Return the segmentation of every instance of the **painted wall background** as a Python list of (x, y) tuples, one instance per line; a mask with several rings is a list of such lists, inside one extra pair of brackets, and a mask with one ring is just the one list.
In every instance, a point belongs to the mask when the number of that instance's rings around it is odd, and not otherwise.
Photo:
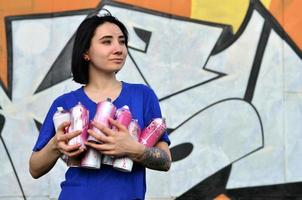
[(28, 162), (31, 151), (38, 135), (38, 130), (53, 99), (62, 93), (80, 86), (71, 81), (70, 70), (70, 56), (74, 32), (81, 21), (90, 14), (98, 12), (104, 7), (125, 23), (130, 33), (129, 56), (123, 70), (117, 74), (124, 81), (145, 83), (154, 89), (158, 96), (163, 114), (166, 118), (172, 143), (170, 147), (173, 157), (172, 169), (167, 173), (156, 172), (151, 170), (147, 172), (148, 199), (237, 199), (241, 198), (254, 199), (291, 199), (302, 197), (301, 187), (302, 179), (302, 141), (301, 137), (302, 127), (302, 36), (301, 32), (302, 22), (302, 1), (298, 0), (183, 0), (140, 1), (136, 0), (103, 1), (95, 0), (84, 1), (80, 0), (35, 0), (13, 1), (0, 0), (0, 140), (0, 199), (34, 199), (41, 200), (55, 199), (60, 191), (59, 184), (64, 178), (65, 165), (60, 159), (49, 174), (37, 180), (32, 179), (28, 172)]

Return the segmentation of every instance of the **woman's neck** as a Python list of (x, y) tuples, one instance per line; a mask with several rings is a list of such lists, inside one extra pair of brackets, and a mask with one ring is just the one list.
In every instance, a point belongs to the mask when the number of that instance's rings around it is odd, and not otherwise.
[(89, 88), (93, 88), (95, 90), (103, 90), (111, 87), (117, 84), (118, 82), (116, 79), (116, 75), (114, 72), (108, 73), (105, 72), (97, 69), (96, 67), (90, 66), (89, 67), (89, 80), (87, 85), (85, 85)]
[(93, 79), (89, 80), (88, 84), (84, 87), (86, 88), (93, 91), (99, 91), (110, 90), (114, 88), (119, 85), (120, 85), (120, 83), (115, 77), (113, 78)]
[(122, 85), (120, 81), (116, 80), (115, 72), (114, 74), (106, 74), (94, 73), (90, 74), (90, 75), (88, 84), (84, 87), (84, 90), (88, 97), (96, 103), (104, 100), (110, 97), (113, 101), (114, 100), (118, 97), (121, 91), (122, 87)]

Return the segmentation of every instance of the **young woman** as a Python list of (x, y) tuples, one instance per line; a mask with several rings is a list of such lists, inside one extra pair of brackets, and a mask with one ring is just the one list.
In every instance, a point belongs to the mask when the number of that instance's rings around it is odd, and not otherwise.
[[(41, 129), (39, 136), (30, 159), (30, 173), (35, 178), (39, 178), (52, 169), (58, 159), (63, 155), (74, 157), (81, 155), (84, 151), (79, 144), (73, 145), (67, 144), (70, 139), (81, 133), (77, 131), (64, 135), (64, 131), (71, 123), (64, 123), (55, 131), (52, 119), (57, 107), (62, 107), (68, 110), (80, 102), (90, 111), (90, 121), (95, 116), (97, 103), (103, 101), (109, 97), (117, 108), (128, 105), (134, 118), (137, 120), (142, 130), (149, 124), (152, 119), (161, 117), (161, 113), (158, 100), (153, 90), (143, 84), (132, 84), (116, 80), (116, 74), (124, 65), (127, 55), (128, 32), (121, 22), (111, 15), (106, 15), (101, 17), (95, 16), (85, 19), (78, 28), (74, 43), (72, 58), (72, 70), (74, 81), (84, 85), (76, 90), (59, 96), (52, 104)], [(152, 169), (164, 171), (169, 170), (171, 163), (171, 156), (168, 146), (170, 142), (167, 134), (164, 134), (154, 147), (148, 148), (133, 139), (123, 125), (110, 118), (111, 124), (119, 128), (116, 132), (92, 121), (93, 126), (104, 132), (105, 136), (99, 136), (92, 130), (88, 130), (89, 134), (95, 137), (103, 143), (99, 144), (87, 142), (86, 145), (97, 150), (103, 155), (116, 156), (126, 156), (131, 158), (135, 163), (130, 173), (118, 171), (110, 166), (102, 165), (100, 170), (70, 167), (66, 173), (65, 180), (61, 184), (62, 190), (59, 199), (64, 200), (83, 200), (96, 200), (100, 199), (121, 200), (144, 199), (146, 190), (145, 167)]]

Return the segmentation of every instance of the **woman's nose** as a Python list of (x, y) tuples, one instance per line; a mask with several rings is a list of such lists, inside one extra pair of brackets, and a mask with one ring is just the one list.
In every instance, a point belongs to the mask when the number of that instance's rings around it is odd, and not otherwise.
[(121, 54), (123, 51), (123, 46), (118, 42), (116, 44), (115, 42), (113, 49), (114, 47), (113, 52), (114, 50), (114, 54)]

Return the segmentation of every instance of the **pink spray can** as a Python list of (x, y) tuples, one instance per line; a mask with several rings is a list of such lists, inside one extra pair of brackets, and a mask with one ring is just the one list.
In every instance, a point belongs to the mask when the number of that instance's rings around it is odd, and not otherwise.
[(148, 147), (150, 147), (154, 146), (166, 130), (166, 124), (164, 119), (160, 118), (154, 118), (149, 125), (143, 130), (139, 140), (139, 142), (143, 144)]
[[(132, 119), (132, 115), (130, 111), (128, 106), (126, 105), (121, 108), (117, 109), (116, 113), (115, 114), (115, 118), (116, 120), (127, 128), (128, 128), (129, 125)], [(103, 156), (102, 164), (113, 165), (113, 163), (114, 159), (110, 156), (104, 155), (106, 156)], [(114, 126), (113, 126), (112, 130), (116, 130), (118, 129)]]
[(82, 148), (86, 148), (84, 143), (87, 140), (88, 134), (87, 132), (89, 124), (89, 112), (79, 101), (78, 104), (72, 108), (71, 109), (70, 111), (71, 115), (71, 124), (69, 128), (68, 132), (72, 132), (80, 130), (82, 131), (82, 133), (76, 137), (72, 138), (68, 143), (70, 145), (72, 145), (80, 143)]
[[(86, 149), (85, 142), (87, 140), (88, 134), (87, 132), (89, 124), (89, 112), (79, 101), (78, 104), (72, 108), (71, 108), (70, 112), (71, 116), (71, 122), (70, 126), (68, 130), (69, 134), (71, 132), (78, 131), (78, 130), (82, 131), (81, 134), (69, 140), (68, 145), (70, 145), (81, 144), (81, 148), (82, 148)], [(75, 167), (79, 167), (80, 165), (80, 160), (77, 158), (68, 158), (67, 165), (70, 166)]]
[[(128, 172), (132, 172), (133, 162), (130, 158), (126, 157), (122, 157), (122, 158), (115, 159), (113, 163), (113, 167), (121, 171)], [(138, 121), (135, 119), (133, 119), (130, 123), (128, 127), (129, 134), (137, 141), (139, 140), (140, 130), (140, 126), (139, 128)]]
[[(105, 126), (110, 128), (109, 120), (107, 119), (111, 118), (115, 118), (114, 117), (116, 110), (115, 106), (112, 103), (110, 98), (106, 98), (108, 99), (105, 101), (103, 101), (97, 104), (97, 108), (96, 113), (93, 120)], [(90, 135), (89, 135), (87, 140), (90, 141), (98, 143), (101, 143), (97, 139)], [(92, 130), (101, 135), (103, 134), (100, 130), (94, 127), (92, 127)]]

